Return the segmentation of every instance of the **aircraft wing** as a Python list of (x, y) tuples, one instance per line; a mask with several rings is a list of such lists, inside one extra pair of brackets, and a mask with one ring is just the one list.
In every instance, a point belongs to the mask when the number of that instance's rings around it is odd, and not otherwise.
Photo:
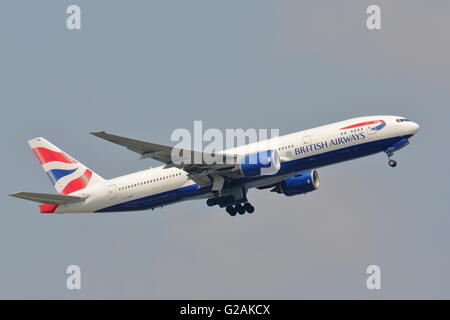
[[(228, 178), (238, 177), (240, 175), (237, 171), (238, 155), (221, 154), (221, 159), (220, 163), (216, 163), (208, 164), (204, 162), (205, 155), (212, 157), (217, 156), (214, 154), (191, 150), (180, 149), (169, 146), (148, 142), (138, 140), (111, 134), (101, 131), (99, 132), (91, 132), (93, 135), (124, 147), (141, 155), (141, 159), (150, 158), (160, 161), (166, 164), (165, 168), (176, 167), (186, 171), (191, 179), (201, 186), (207, 185), (212, 182), (214, 176), (221, 176)], [(182, 151), (185, 157), (188, 156), (194, 162), (194, 159), (199, 159), (201, 163), (185, 163), (176, 164), (172, 162), (172, 151), (180, 155)]]
[(64, 195), (54, 194), (39, 193), (25, 192), (19, 192), (9, 195), (11, 196), (32, 201), (40, 203), (60, 205), (61, 204), (69, 204), (78, 202), (84, 200), (84, 198), (80, 197)]

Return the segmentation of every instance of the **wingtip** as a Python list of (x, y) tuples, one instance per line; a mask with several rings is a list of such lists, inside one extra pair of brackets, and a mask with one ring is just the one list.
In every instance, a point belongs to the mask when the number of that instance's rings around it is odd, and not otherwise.
[(14, 197), (18, 197), (23, 193), (21, 192), (17, 192), (15, 193), (9, 194), (8, 196)]
[(89, 133), (95, 136), (99, 136), (99, 135), (107, 133), (104, 131), (94, 131)]

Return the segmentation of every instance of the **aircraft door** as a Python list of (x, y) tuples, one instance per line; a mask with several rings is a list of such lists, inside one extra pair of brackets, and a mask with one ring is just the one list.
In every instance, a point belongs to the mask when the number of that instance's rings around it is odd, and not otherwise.
[(112, 200), (117, 198), (117, 196), (116, 185), (114, 184), (115, 185), (110, 185), (108, 188), (108, 194), (110, 199)]

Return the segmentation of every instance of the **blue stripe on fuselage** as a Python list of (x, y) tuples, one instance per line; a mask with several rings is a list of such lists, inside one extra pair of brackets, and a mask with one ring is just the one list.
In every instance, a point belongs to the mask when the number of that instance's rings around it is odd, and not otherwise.
[(145, 197), (121, 203), (96, 211), (97, 212), (112, 212), (129, 211), (133, 211), (149, 209), (158, 207), (180, 201), (185, 198), (191, 196), (196, 195), (200, 195), (206, 193), (210, 191), (210, 187), (199, 188), (197, 184), (192, 185), (176, 189)]
[[(403, 136), (373, 141), (351, 146), (344, 148), (281, 163), (281, 168), (277, 175), (282, 175), (325, 166), (374, 154), (383, 151), (404, 138), (409, 139), (411, 135)], [(97, 212), (108, 212), (127, 211), (142, 210), (159, 207), (183, 200), (184, 198), (203, 194), (210, 192), (210, 187), (199, 188), (195, 183), (193, 185), (129, 201), (112, 206), (96, 211)], [(267, 175), (262, 177), (248, 177), (234, 180), (233, 184), (243, 184), (261, 179), (269, 177)]]

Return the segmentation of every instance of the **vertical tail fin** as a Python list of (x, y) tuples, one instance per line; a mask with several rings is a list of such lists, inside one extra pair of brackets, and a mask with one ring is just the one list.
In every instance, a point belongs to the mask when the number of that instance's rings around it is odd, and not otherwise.
[(58, 148), (42, 137), (29, 140), (28, 143), (42, 167), (49, 177), (56, 190), (60, 194), (70, 194), (76, 191), (83, 189), (89, 185), (95, 184), (104, 180), (104, 179), (70, 156)]

